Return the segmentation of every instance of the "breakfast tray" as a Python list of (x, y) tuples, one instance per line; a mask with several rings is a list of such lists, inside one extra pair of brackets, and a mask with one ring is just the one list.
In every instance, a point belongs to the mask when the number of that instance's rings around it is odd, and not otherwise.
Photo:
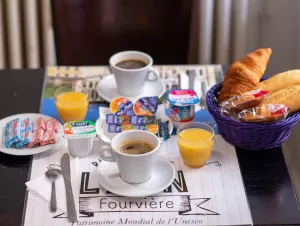
[[(78, 189), (73, 189), (79, 191), (79, 221), (73, 225), (252, 225), (252, 220), (234, 147), (225, 142), (221, 136), (217, 135), (213, 152), (205, 167), (197, 169), (192, 169), (185, 166), (180, 158), (176, 141), (176, 136), (172, 136), (162, 147), (159, 154), (169, 159), (177, 171), (176, 178), (171, 186), (164, 192), (155, 196), (139, 199), (129, 199), (116, 196), (102, 189), (96, 181), (96, 169), (101, 163), (97, 150), (104, 144), (96, 137), (94, 141), (94, 150), (91, 155), (80, 159), (80, 174), (78, 180)], [(215, 84), (223, 80), (223, 71), (221, 65), (177, 65), (173, 66), (154, 66), (160, 73), (160, 77), (167, 90), (179, 88), (194, 88), (200, 98), (200, 102), (196, 107), (196, 120), (205, 122), (217, 129), (214, 121), (206, 109), (205, 98), (206, 91)], [(96, 87), (102, 78), (110, 74), (109, 68), (105, 66), (95, 67), (63, 67), (49, 67), (46, 71), (48, 79), (45, 96), (51, 98), (56, 87), (66, 84), (74, 86), (80, 84), (89, 89), (90, 102), (103, 102), (96, 92)], [(64, 212), (59, 211), (54, 214), (49, 211), (49, 203), (33, 193), (29, 192), (25, 206), (23, 226), (60, 226), (71, 225), (68, 221)], [(54, 161), (55, 152), (51, 151), (33, 156), (30, 180), (42, 175), (51, 164), (60, 164)], [(100, 208), (99, 203), (102, 198), (106, 203), (120, 201), (124, 203), (135, 202), (139, 205), (133, 205), (125, 210), (116, 209), (112, 210), (107, 207)], [(155, 209), (149, 209), (149, 204), (165, 203), (168, 201), (174, 203), (172, 209), (157, 205)], [(191, 87), (191, 77), (194, 81)]]
[[(235, 148), (223, 140), (224, 139), (217, 134), (212, 154), (206, 165), (201, 168), (190, 168), (184, 165), (180, 157), (176, 140), (176, 136), (172, 136), (168, 141), (163, 144), (158, 154), (168, 159), (174, 165), (176, 172), (176, 178), (171, 186), (163, 192), (154, 196), (145, 198), (125, 198), (109, 193), (99, 186), (96, 177), (97, 167), (102, 164), (100, 158), (98, 150), (105, 144), (97, 138), (95, 138), (93, 151), (90, 155), (79, 160), (79, 168), (78, 189), (73, 189), (79, 191), (79, 220), (73, 225), (195, 225), (252, 225), (252, 220), (248, 205), (235, 150)], [(29, 191), (25, 214), (24, 226), (54, 226), (59, 225), (61, 226), (70, 225), (64, 212), (58, 210), (55, 214), (49, 212), (49, 203)], [(44, 173), (51, 164), (60, 164), (55, 162), (52, 153), (42, 153), (34, 156), (32, 165), (31, 180)], [(115, 207), (115, 202), (118, 206), (122, 203), (123, 208)], [(167, 207), (164, 205), (166, 202), (173, 203)], [(109, 202), (114, 204), (109, 207)]]

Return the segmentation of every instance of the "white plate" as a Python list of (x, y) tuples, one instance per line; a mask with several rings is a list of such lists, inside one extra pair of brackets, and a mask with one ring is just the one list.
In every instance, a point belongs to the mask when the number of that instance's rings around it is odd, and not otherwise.
[(98, 182), (104, 189), (121, 196), (130, 197), (144, 197), (153, 195), (163, 191), (171, 185), (175, 177), (175, 170), (171, 163), (166, 159), (162, 157), (156, 156), (155, 157), (152, 174), (150, 179), (144, 183), (138, 184), (130, 184), (122, 180), (119, 175), (119, 171), (116, 163), (112, 162), (104, 162), (103, 160), (97, 169), (97, 178)]
[[(113, 137), (117, 135), (119, 133), (112, 133), (108, 132), (108, 126), (106, 122), (106, 116), (107, 114), (111, 114), (111, 112), (109, 108), (100, 107), (100, 111), (99, 114), (100, 118), (96, 121), (96, 132), (99, 138), (105, 142), (109, 144), (110, 144)], [(159, 118), (161, 118), (162, 122), (169, 121), (169, 132), (171, 136), (173, 129), (173, 125), (171, 119), (167, 116), (165, 115), (163, 111), (159, 110), (162, 106), (163, 105), (159, 106), (156, 116)]]
[[(110, 102), (115, 98), (124, 96), (117, 92), (117, 86), (115, 80), (114, 75), (111, 74), (102, 79), (97, 86), (96, 89), (99, 95), (100, 96), (105, 100), (109, 102)], [(125, 97), (127, 98), (133, 102), (137, 101), (139, 98), (143, 97), (158, 96), (159, 98), (163, 96), (165, 92), (165, 87), (161, 81), (159, 80), (158, 80), (154, 82), (145, 82), (144, 88), (142, 94), (138, 96), (132, 97)]]
[(7, 117), (1, 120), (0, 121), (0, 135), (1, 133), (0, 140), (0, 151), (7, 154), (21, 156), (33, 155), (47, 151), (51, 149), (56, 149), (61, 145), (63, 137), (63, 127), (59, 122), (58, 125), (58, 132), (56, 135), (56, 144), (52, 144), (43, 146), (34, 147), (30, 148), (25, 145), (24, 147), (18, 148), (6, 148), (4, 140), (4, 134), (6, 123), (11, 121), (17, 118), (20, 118), (20, 120), (27, 118), (34, 120), (41, 116), (46, 120), (51, 119), (51, 117), (45, 115), (32, 113), (27, 113), (23, 114), (20, 114)]

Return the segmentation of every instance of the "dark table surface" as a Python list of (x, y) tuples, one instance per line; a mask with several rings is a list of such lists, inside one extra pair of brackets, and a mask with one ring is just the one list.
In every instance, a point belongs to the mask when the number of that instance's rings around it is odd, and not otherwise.
[[(237, 154), (245, 187), (254, 225), (300, 225), (300, 212), (281, 148), (276, 148), (269, 150), (256, 151), (254, 152), (237, 148)], [(40, 107), (42, 92), (44, 85), (44, 69), (38, 69), (36, 70), (0, 70), (0, 102), (2, 106), (0, 108), (0, 119), (14, 114), (31, 112), (36, 113), (40, 111)], [(0, 153), (0, 226), (14, 226), (21, 225), (26, 191), (25, 183), (28, 179), (31, 157), (22, 157), (12, 156)]]

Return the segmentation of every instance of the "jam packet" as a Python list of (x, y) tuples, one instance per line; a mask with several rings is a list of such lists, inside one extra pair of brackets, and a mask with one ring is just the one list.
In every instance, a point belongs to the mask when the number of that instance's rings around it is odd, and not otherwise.
[(153, 116), (157, 110), (159, 102), (159, 101), (158, 97), (143, 97), (136, 101), (136, 102), (134, 105), (133, 110), (135, 114), (135, 115), (140, 116)]
[(110, 104), (110, 108), (112, 112), (113, 113), (119, 116), (122, 115), (134, 115), (133, 108), (133, 103), (128, 99), (123, 97), (119, 97), (112, 100)]
[(143, 97), (138, 100), (137, 100), (134, 105), (129, 99), (122, 97), (116, 98), (111, 101), (110, 108), (112, 112), (116, 115), (121, 116), (130, 116), (134, 115), (143, 116), (153, 116), (157, 110), (159, 102), (159, 98), (155, 96), (153, 97)]
[(230, 99), (223, 102), (218, 106), (221, 108), (221, 113), (223, 113), (229, 115), (231, 114), (238, 113), (246, 109), (253, 108), (259, 106), (267, 96), (269, 92), (269, 91), (259, 89), (251, 91), (230, 98)]
[(266, 123), (277, 122), (282, 120), (286, 118), (289, 112), (289, 107), (286, 106), (282, 104), (263, 104), (259, 106), (254, 108), (247, 109), (243, 111), (238, 114), (238, 118), (242, 121), (249, 122), (262, 122)]

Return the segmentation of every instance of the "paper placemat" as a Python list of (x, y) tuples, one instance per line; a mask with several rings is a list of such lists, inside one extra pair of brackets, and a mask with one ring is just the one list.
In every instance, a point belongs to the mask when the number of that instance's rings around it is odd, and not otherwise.
[[(98, 150), (105, 144), (97, 138), (95, 138), (93, 152), (89, 156), (80, 159), (80, 175), (78, 188), (79, 194), (79, 210), (80, 214), (79, 221), (73, 225), (185, 225), (252, 225), (252, 220), (246, 197), (236, 154), (235, 148), (223, 140), (221, 136), (217, 135), (215, 139), (215, 143), (212, 154), (210, 158), (205, 166), (197, 169), (188, 167), (184, 165), (178, 151), (178, 147), (176, 141), (176, 136), (172, 136), (169, 141), (163, 144), (158, 154), (168, 159), (174, 166), (176, 170), (176, 178), (171, 186), (163, 192), (151, 197), (134, 199), (121, 197), (110, 193), (101, 188), (97, 182), (96, 177), (96, 169), (101, 163)], [(70, 225), (64, 212), (50, 213), (49, 207), (49, 203), (29, 192), (27, 201), (24, 225), (27, 226), (61, 226)], [(33, 159), (32, 167), (31, 180), (44, 173), (52, 162), (51, 152), (35, 155)]]
[[(230, 145), (217, 134), (213, 151), (207, 165), (199, 169), (192, 169), (184, 165), (179, 155), (176, 136), (172, 136), (170, 140), (163, 145), (159, 154), (169, 159), (177, 170), (176, 178), (171, 186), (164, 192), (155, 196), (139, 199), (129, 199), (111, 194), (100, 187), (96, 180), (96, 168), (101, 163), (98, 151), (105, 144), (96, 137), (93, 151), (90, 156), (80, 159), (80, 175), (78, 188), (79, 193), (79, 208), (80, 214), (79, 221), (73, 225), (200, 225), (252, 225), (252, 220), (246, 197), (236, 154), (234, 147)], [(181, 88), (194, 88), (200, 99), (205, 100), (205, 93), (212, 85), (223, 80), (223, 73), (221, 65), (176, 65), (174, 66), (155, 66), (160, 73), (160, 78), (165, 85), (167, 90)], [(49, 203), (29, 192), (26, 205), (24, 220), (24, 226), (61, 226), (70, 225), (64, 212), (50, 213)], [(50, 68), (49, 77), (77, 77), (62, 74), (76, 72), (85, 74), (86, 81), (92, 92), (99, 80), (109, 73), (108, 67), (88, 67), (76, 68), (70, 67)], [(55, 153), (49, 152), (33, 156), (31, 172), (31, 180), (42, 175), (53, 162)], [(217, 130), (214, 120), (201, 102), (197, 108), (196, 120), (208, 123)], [(52, 90), (56, 83), (60, 86), (63, 82), (59, 79), (50, 85)], [(91, 78), (98, 74), (104, 75), (99, 78)], [(193, 86), (191, 87), (190, 78), (194, 79)], [(99, 97), (95, 96), (93, 100), (100, 101)], [(61, 75), (56, 76), (58, 68)]]

